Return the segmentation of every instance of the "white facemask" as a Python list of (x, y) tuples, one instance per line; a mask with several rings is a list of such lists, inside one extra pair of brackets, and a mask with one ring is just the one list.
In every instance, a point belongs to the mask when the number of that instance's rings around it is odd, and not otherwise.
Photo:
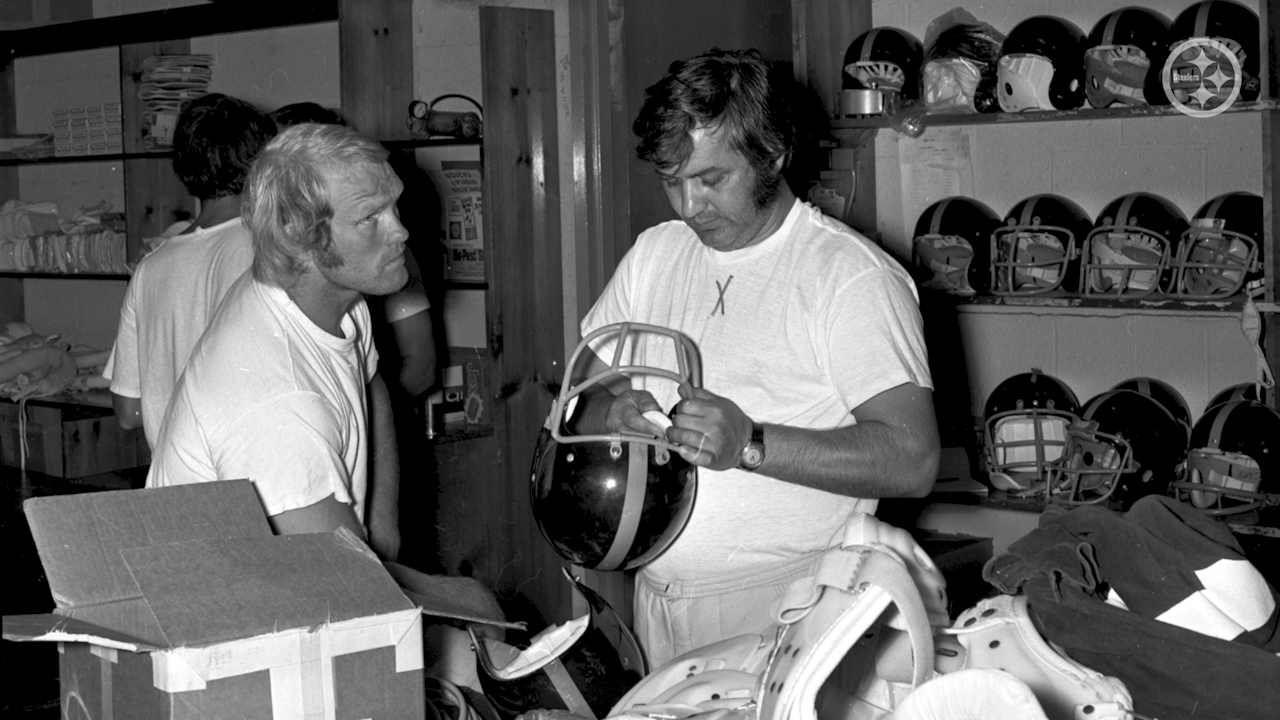
[(1051, 61), (1041, 56), (1025, 54), (1016, 54), (1000, 57), (998, 67), (998, 98), (1001, 109), (1007, 112), (1019, 112), (1031, 109), (1055, 109), (1049, 97), (1049, 90), (1054, 71)]

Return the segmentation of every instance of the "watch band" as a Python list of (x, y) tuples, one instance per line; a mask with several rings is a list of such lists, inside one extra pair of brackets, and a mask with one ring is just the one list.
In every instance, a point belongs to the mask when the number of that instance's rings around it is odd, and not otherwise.
[(753, 421), (750, 437), (740, 452), (738, 467), (745, 470), (756, 471), (765, 460), (764, 428), (760, 423)]

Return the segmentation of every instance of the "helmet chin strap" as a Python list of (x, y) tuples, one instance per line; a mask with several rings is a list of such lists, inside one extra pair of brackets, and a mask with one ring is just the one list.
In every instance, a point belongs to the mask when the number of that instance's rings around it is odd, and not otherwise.
[(1260, 312), (1251, 296), (1246, 296), (1241, 316), (1241, 328), (1256, 357), (1256, 365), (1257, 375), (1255, 381), (1258, 398), (1264, 398), (1263, 389), (1272, 389), (1276, 384), (1261, 342), (1262, 328), (1262, 321)]

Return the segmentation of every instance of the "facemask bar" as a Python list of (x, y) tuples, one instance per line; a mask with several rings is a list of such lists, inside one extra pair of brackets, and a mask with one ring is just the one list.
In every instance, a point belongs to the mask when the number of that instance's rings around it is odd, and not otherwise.
[(1068, 441), (1061, 459), (1052, 466), (1048, 485), (1050, 497), (1061, 503), (1075, 505), (1102, 503), (1111, 496), (1119, 484), (1120, 476), (1140, 471), (1133, 458), (1132, 449), (1128, 441), (1118, 435), (1099, 432), (1097, 422), (1087, 421), (1073, 424), (1068, 430)]
[[(996, 294), (1029, 295), (1048, 293), (1059, 289), (1066, 279), (1068, 265), (1076, 256), (1076, 249), (1071, 241), (1072, 233), (1065, 227), (1046, 225), (1032, 226), (1004, 226), (993, 232), (991, 242), (991, 291)], [(1029, 257), (1030, 247), (1020, 247), (1020, 234), (1039, 234), (1050, 235), (1058, 240), (1062, 249), (1061, 257), (1038, 261)], [(1026, 283), (1019, 284), (1019, 274), (1043, 279), (1043, 283), (1028, 287)]]
[[(1177, 296), (1200, 299), (1217, 298), (1233, 295), (1242, 289), (1249, 275), (1258, 269), (1258, 247), (1253, 239), (1241, 233), (1228, 230), (1203, 227), (1192, 227), (1183, 233), (1176, 263), (1176, 273), (1172, 290)], [(1243, 255), (1231, 250), (1243, 249)]]
[[(1033, 490), (1017, 480), (1014, 475), (1033, 476), (1037, 486), (1048, 478), (1048, 472), (1065, 451), (1070, 424), (1076, 420), (1070, 413), (1049, 410), (1016, 410), (992, 415), (986, 426), (987, 452), (992, 473), (1002, 476), (992, 480), (997, 485), (1008, 484), (1003, 489)], [(1028, 437), (1009, 438), (1017, 433), (1023, 422), (1031, 429)], [(1048, 436), (1047, 428), (1062, 428), (1061, 438)]]
[(1244, 454), (1224, 452), (1215, 448), (1199, 448), (1189, 450), (1187, 462), (1187, 480), (1173, 483), (1179, 497), (1190, 501), (1192, 505), (1214, 515), (1227, 515), (1240, 514), (1271, 505), (1280, 505), (1280, 496), (1258, 492), (1262, 480), (1260, 467), (1254, 459)]
[[(1084, 262), (1083, 290), (1087, 294), (1138, 296), (1154, 294), (1162, 290), (1162, 279), (1171, 262), (1171, 241), (1163, 235), (1133, 225), (1126, 224), (1100, 227), (1093, 231), (1086, 239), (1083, 252)], [(1111, 248), (1110, 257), (1099, 257), (1106, 254), (1094, 242), (1105, 243), (1113, 233), (1149, 239), (1159, 246), (1158, 257), (1154, 263), (1132, 261), (1119, 249)], [(1104, 290), (1103, 280), (1114, 280), (1110, 288)]]
[[(565, 379), (544, 425), (559, 443), (608, 442), (620, 448), (623, 442), (638, 442), (671, 451), (674, 447), (663, 438), (628, 432), (581, 435), (568, 433), (565, 428), (566, 414), (572, 411), (582, 393), (616, 378), (651, 377), (664, 379), (678, 384), (686, 381), (700, 388), (702, 375), (700, 356), (695, 344), (689, 337), (673, 329), (642, 323), (624, 322), (604, 326), (590, 333), (578, 344), (567, 365)], [(655, 337), (671, 342), (676, 370), (629, 363), (626, 358), (638, 348), (641, 343)], [(607, 368), (588, 375), (580, 382), (574, 382), (574, 371), (584, 363), (588, 368), (594, 365), (596, 347), (605, 349), (609, 355)]]

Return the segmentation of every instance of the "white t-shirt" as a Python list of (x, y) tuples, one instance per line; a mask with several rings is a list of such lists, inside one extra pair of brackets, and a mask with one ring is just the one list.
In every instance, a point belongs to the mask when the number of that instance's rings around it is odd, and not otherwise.
[[(777, 232), (753, 246), (727, 253), (705, 247), (683, 221), (669, 221), (642, 232), (581, 324), (583, 335), (606, 324), (629, 320), (679, 329), (699, 347), (705, 389), (733, 400), (755, 421), (826, 430), (856, 423), (850, 411), (877, 394), (905, 383), (932, 388), (915, 285), (896, 261), (864, 237), (805, 202), (797, 201)], [(641, 571), (656, 579), (693, 578), (740, 573), (826, 547), (853, 510), (874, 514), (877, 501), (827, 493), (735, 469), (716, 471), (698, 468), (699, 486), (690, 522), (673, 546)], [(666, 411), (678, 400), (671, 382), (653, 392)], [(636, 358), (651, 366), (674, 369), (671, 358)]]
[(260, 283), (247, 273), (233, 287), (192, 355), (173, 397), (146, 482), (151, 487), (243, 478), (253, 480), (268, 516), (308, 506), (330, 495), (352, 506), (363, 523), (368, 446), (365, 386), (375, 373), (378, 354), (373, 346), (368, 308), (363, 299), (341, 320), (342, 337), (335, 337), (316, 326), (281, 288)]
[(251, 266), (253, 254), (251, 235), (238, 218), (184, 235), (171, 236), (139, 262), (127, 288), (113, 349), (102, 374), (111, 381), (110, 391), (122, 396), (140, 398), (144, 431), (151, 449), (156, 447), (161, 422), (173, 390), (191, 352), (224, 295), (238, 277)]

